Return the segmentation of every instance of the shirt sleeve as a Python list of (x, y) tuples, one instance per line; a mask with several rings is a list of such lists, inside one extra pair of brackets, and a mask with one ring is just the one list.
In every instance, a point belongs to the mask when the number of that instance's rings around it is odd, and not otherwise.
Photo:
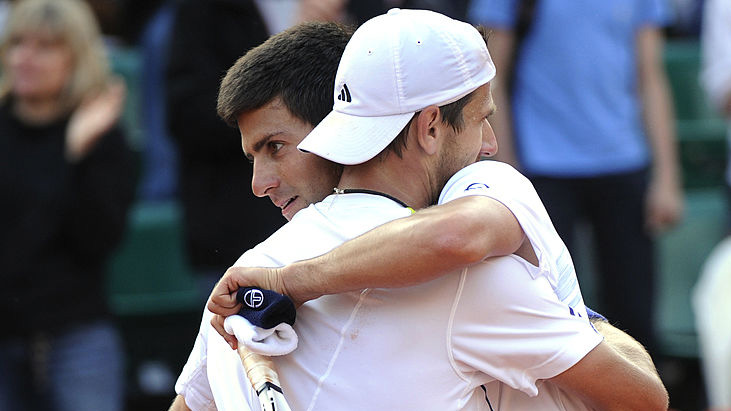
[(545, 277), (533, 277), (528, 272), (528, 263), (512, 256), (489, 259), (466, 270), (462, 275), (460, 289), (455, 303), (453, 327), (451, 331), (451, 347), (457, 370), (466, 379), (473, 378), (475, 371), (488, 375), (533, 397), (538, 394), (537, 381), (558, 375), (573, 366), (602, 341), (602, 336), (596, 332), (585, 316), (580, 316), (567, 305), (559, 301)]
[(209, 310), (205, 309), (201, 321), (201, 325), (192, 350), (186, 363), (182, 371), (175, 384), (175, 392), (184, 397), (186, 405), (193, 411), (203, 411), (216, 410), (216, 408), (207, 374), (207, 332), (210, 327), (210, 322), (212, 314)]
[[(553, 274), (555, 280), (551, 280), (557, 291), (560, 287), (558, 279), (570, 274), (562, 271), (569, 270), (574, 266), (567, 252), (557, 244), (552, 245), (551, 241), (560, 241), (547, 212), (530, 181), (511, 166), (505, 163), (494, 161), (481, 161), (464, 168), (454, 175), (448, 182), (440, 195), (439, 204), (443, 204), (456, 199), (468, 196), (484, 196), (492, 198), (506, 206), (515, 216), (532, 245), (539, 261), (540, 274), (549, 275)], [(554, 258), (549, 258), (552, 247), (560, 252)]]
[(492, 198), (506, 206), (514, 215), (529, 240), (538, 259), (538, 270), (534, 270), (534, 275), (544, 276), (548, 279), (559, 299), (568, 304), (578, 312), (584, 313), (584, 303), (571, 255), (555, 229), (548, 213), (533, 185), (528, 179), (508, 164), (495, 161), (481, 161), (462, 170), (448, 184), (449, 189), (444, 191), (444, 201), (470, 195), (480, 195)]
[(606, 317), (605, 317), (601, 314), (595, 311), (588, 307), (586, 307), (586, 312), (589, 319), (592, 320), (608, 321)]

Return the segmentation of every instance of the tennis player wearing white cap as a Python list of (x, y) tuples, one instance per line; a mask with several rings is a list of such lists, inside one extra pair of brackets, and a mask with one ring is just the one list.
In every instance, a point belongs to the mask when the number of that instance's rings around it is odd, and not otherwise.
[[(405, 409), (489, 409), (481, 387), (498, 381), (535, 396), (540, 380), (549, 379), (603, 408), (650, 409), (654, 406), (633, 396), (632, 387), (620, 383), (627, 377), (612, 351), (600, 344), (601, 338), (588, 325), (583, 305), (574, 310), (557, 298), (549, 280), (536, 266), (514, 256), (493, 259), (417, 287), (390, 290), (374, 290), (319, 298), (302, 306), (296, 327), (302, 342), (295, 352), (276, 361), (292, 409), (371, 409), (382, 407)], [(481, 36), (470, 26), (427, 11), (394, 11), (365, 23), (347, 46), (336, 81), (336, 93), (344, 104), (356, 103), (352, 112), (338, 107), (300, 146), (333, 161), (355, 165), (345, 168), (337, 193), (304, 210), (268, 240), (243, 255), (239, 264), (275, 266), (320, 254), (381, 223), (411, 214), (405, 204), (420, 208), (433, 203), (449, 177), (495, 145), (495, 138), (485, 118), (492, 110), (488, 82), (495, 72)], [(256, 397), (243, 387), (237, 356), (219, 337), (208, 340), (208, 368), (222, 371), (207, 375), (219, 410), (244, 398), (256, 408)], [(443, 123), (439, 108), (464, 98), (463, 124), (454, 128)], [(382, 87), (357, 79), (358, 73), (380, 74)], [(585, 384), (597, 367), (603, 367), (604, 378), (597, 384)], [(403, 140), (383, 151), (404, 126)], [(362, 67), (351, 74), (350, 67)]]

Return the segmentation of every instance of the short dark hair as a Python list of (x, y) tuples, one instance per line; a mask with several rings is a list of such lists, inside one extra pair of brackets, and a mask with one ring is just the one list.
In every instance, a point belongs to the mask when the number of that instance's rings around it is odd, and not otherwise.
[(252, 49), (239, 59), (227, 72), (220, 86), (217, 105), (218, 114), (228, 125), (236, 127), (238, 115), (262, 107), (279, 96), (292, 115), (315, 126), (332, 110), (334, 82), (340, 59), (354, 30), (352, 27), (328, 22), (309, 22), (297, 25), (271, 37), (264, 43)]
[[(441, 116), (442, 122), (451, 127), (455, 132), (459, 133), (464, 126), (463, 109), (471, 100), (476, 91), (476, 89), (465, 96), (456, 101), (439, 107)], [(393, 140), (382, 152), (383, 153), (391, 151), (399, 157), (402, 157), (402, 150), (406, 148), (408, 131), (412, 122), (421, 112), (416, 112), (412, 118)], [(489, 35), (489, 31), (482, 25), (474, 26), (480, 34), (487, 45)]]

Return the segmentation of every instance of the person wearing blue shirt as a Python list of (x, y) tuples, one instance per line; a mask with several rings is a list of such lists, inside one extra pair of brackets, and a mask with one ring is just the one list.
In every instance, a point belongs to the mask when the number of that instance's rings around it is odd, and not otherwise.
[[(500, 159), (516, 166), (531, 178), (564, 242), (575, 253), (574, 229), (579, 221), (587, 220), (593, 232), (597, 260), (599, 301), (589, 301), (648, 347), (651, 353), (656, 350), (653, 322), (655, 275), (653, 236), (678, 221), (682, 213), (682, 196), (677, 159), (672, 101), (662, 63), (662, 26), (670, 21), (669, 7), (664, 0), (618, 0), (586, 3), (555, 0), (477, 0), (470, 5), (469, 18), (492, 29), (490, 51), (503, 78), (498, 77), (494, 95), (501, 109), (494, 122), (500, 146)], [(523, 16), (526, 3), (530, 3), (529, 23)], [(516, 27), (527, 27), (519, 38)]]

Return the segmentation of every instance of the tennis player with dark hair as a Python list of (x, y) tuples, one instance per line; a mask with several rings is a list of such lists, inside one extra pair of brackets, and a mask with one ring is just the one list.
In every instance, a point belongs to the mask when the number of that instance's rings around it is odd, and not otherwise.
[[(342, 170), (341, 166), (312, 154), (301, 153), (296, 147), (301, 141), (332, 109), (332, 89), (339, 61), (353, 30), (333, 23), (308, 23), (299, 25), (273, 36), (261, 45), (253, 49), (240, 59), (229, 72), (231, 91), (228, 97), (221, 96), (219, 105), (236, 107), (235, 113), (219, 106), (219, 112), (230, 125), (236, 126), (238, 116), (250, 116), (239, 123), (253, 138), (246, 155), (254, 164), (252, 190), (258, 195), (269, 196), (285, 217), (290, 219), (300, 210), (326, 197), (339, 180)], [(179, 380), (176, 388), (177, 396), (170, 410), (199, 410), (216, 409), (213, 399), (196, 388)], [(207, 316), (201, 329), (209, 326)], [(200, 365), (206, 366), (205, 359)], [(201, 375), (206, 376), (205, 368)]]

